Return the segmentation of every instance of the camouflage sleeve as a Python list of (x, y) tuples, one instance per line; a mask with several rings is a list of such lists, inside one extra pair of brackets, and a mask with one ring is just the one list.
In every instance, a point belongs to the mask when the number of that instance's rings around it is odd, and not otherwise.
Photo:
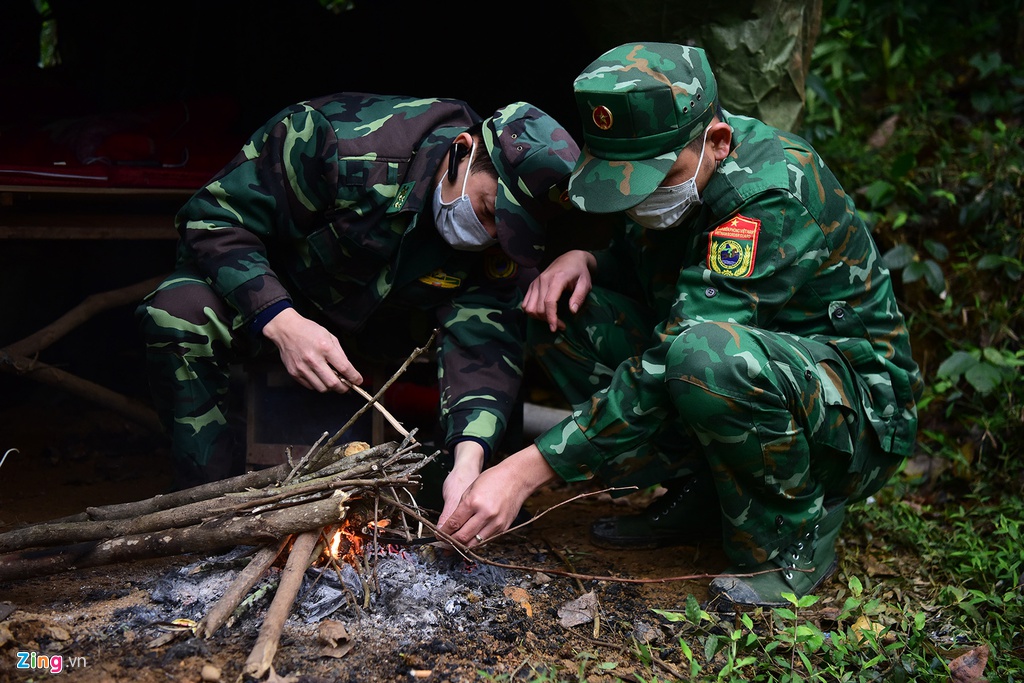
[(465, 437), (483, 442), (491, 454), (497, 448), (505, 430), (520, 387), (524, 360), (525, 316), (521, 307), (523, 291), (521, 284), (510, 278), (503, 281), (485, 283), (468, 289), (437, 312), (440, 326), (438, 363), (441, 394), (441, 420), (447, 446)]
[(288, 240), (308, 234), (310, 225), (335, 203), (337, 183), (336, 140), (332, 126), (318, 112), (303, 105), (295, 105), (283, 111), (257, 131), (229, 164), (183, 206), (176, 218), (182, 258), (192, 262), (224, 299), (239, 312), (247, 324), (261, 309), (290, 296), (273, 271), (265, 245), (272, 240)]

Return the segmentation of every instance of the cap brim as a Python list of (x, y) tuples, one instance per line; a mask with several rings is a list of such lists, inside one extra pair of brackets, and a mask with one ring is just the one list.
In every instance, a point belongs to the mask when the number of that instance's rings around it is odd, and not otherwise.
[(569, 183), (569, 199), (578, 209), (593, 213), (609, 213), (623, 211), (637, 205), (653, 192), (663, 181), (678, 158), (678, 151), (663, 154), (651, 159), (633, 160), (609, 160), (596, 157), (591, 154), (588, 147), (584, 147), (579, 163), (571, 175)]
[(516, 262), (525, 267), (534, 267), (539, 263), (544, 254), (543, 239), (543, 227), (530, 213), (527, 209), (518, 203), (510, 189), (500, 177), (495, 200), (495, 220), (499, 243), (505, 253)]

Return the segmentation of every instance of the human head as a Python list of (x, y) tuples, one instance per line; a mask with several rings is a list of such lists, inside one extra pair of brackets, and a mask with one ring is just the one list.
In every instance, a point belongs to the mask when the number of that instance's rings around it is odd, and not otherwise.
[(504, 252), (519, 264), (529, 267), (537, 265), (543, 255), (546, 223), (571, 208), (566, 190), (569, 177), (580, 154), (578, 145), (560, 124), (537, 107), (525, 102), (516, 102), (499, 109), (483, 121), (482, 132), (484, 147), (498, 174), (498, 185), (495, 203), (495, 219), (499, 242)]
[(583, 154), (572, 174), (569, 186), (570, 199), (575, 206), (588, 212), (603, 213), (622, 211), (638, 204), (659, 186), (685, 147), (702, 134), (716, 114), (718, 95), (717, 83), (704, 51), (699, 48), (667, 43), (628, 43), (609, 50), (589, 65), (574, 81), (574, 91), (583, 126), (584, 140)]

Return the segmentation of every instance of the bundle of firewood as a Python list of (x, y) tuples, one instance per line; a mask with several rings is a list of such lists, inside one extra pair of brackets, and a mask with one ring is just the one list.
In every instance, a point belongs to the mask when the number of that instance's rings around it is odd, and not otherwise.
[[(232, 546), (272, 544), (288, 536), (336, 524), (346, 516), (346, 501), (353, 497), (373, 496), (383, 489), (393, 498), (420, 485), (417, 473), (432, 457), (415, 452), (416, 445), (389, 442), (345, 455), (343, 447), (334, 448), (312, 468), (298, 468), (288, 464), (252, 472), (240, 476), (136, 502), (87, 509), (78, 515), (20, 528), (0, 534), (0, 581), (24, 578), (139, 559), (212, 551)], [(404, 499), (415, 503), (409, 494)]]
[[(297, 463), (288, 463), (133, 503), (90, 508), (78, 515), (0, 533), (0, 582), (132, 560), (215, 550), (230, 546), (272, 544), (291, 535), (324, 528), (345, 518), (347, 500), (354, 495), (388, 489), (397, 501), (397, 490), (419, 486), (418, 471), (437, 455), (425, 456), (415, 451), (421, 444), (379, 403), (382, 394), (433, 341), (433, 335), (425, 346), (416, 349), (374, 397), (355, 385), (349, 387), (368, 401), (329, 439), (326, 431)], [(372, 446), (334, 447), (339, 438), (370, 408), (379, 410), (405, 440), (400, 444), (393, 442)]]
[[(360, 501), (361, 515), (369, 512), (370, 530), (388, 527), (392, 536), (398, 528), (410, 537), (413, 529), (427, 521), (419, 514), (414, 495), (419, 485), (419, 470), (434, 458), (417, 452), (418, 443), (409, 434), (404, 441), (371, 446), (360, 441), (332, 448), (314, 446), (299, 464), (287, 464), (132, 503), (90, 508), (78, 515), (24, 527), (0, 534), (0, 581), (28, 578), (71, 570), (141, 559), (219, 550), (240, 546), (256, 546), (258, 551), (213, 608), (194, 628), (195, 635), (208, 638), (224, 624), (250, 590), (287, 547), (287, 560), (274, 598), (246, 666), (246, 674), (259, 678), (270, 670), (282, 630), (300, 587), (304, 572), (323, 551), (322, 532), (343, 523), (354, 501)], [(395, 513), (402, 518), (402, 524), (388, 524)]]

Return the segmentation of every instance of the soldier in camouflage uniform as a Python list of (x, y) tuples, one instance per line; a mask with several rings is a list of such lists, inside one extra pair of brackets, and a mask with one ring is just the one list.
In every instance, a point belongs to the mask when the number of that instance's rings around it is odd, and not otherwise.
[(175, 271), (140, 305), (137, 313), (146, 343), (148, 370), (156, 406), (171, 437), (177, 488), (241, 473), (243, 466), (228, 422), (229, 364), (265, 353), (279, 354), (292, 378), (318, 392), (344, 392), (363, 381), (357, 360), (402, 361), (437, 328), (442, 427), (456, 466), (445, 485), (455, 501), (502, 438), (521, 381), (525, 324), (521, 303), (524, 285), (543, 253), (545, 222), (570, 210), (565, 187), (580, 150), (567, 132), (542, 110), (521, 101), (505, 107), (483, 121), (464, 101), (343, 93), (295, 104), (279, 112), (251, 137), (235, 158), (185, 204), (175, 219), (180, 238)]
[(716, 81), (702, 49), (671, 44), (625, 44), (602, 55), (575, 80), (575, 95), (584, 125), (584, 149), (570, 182), (570, 201), (587, 212), (624, 214), (624, 232), (603, 252), (569, 251), (555, 259), (529, 287), (523, 306), (531, 317), (530, 347), (574, 405), (575, 413), (484, 474), (468, 489), (443, 529), (470, 543), (502, 531), (531, 491), (552, 480), (579, 481), (594, 477), (618, 486), (664, 485), (667, 492), (642, 513), (600, 519), (590, 529), (595, 544), (621, 548), (646, 548), (699, 542), (712, 530), (733, 564), (711, 582), (709, 593), (720, 605), (783, 605), (786, 591), (802, 596), (819, 587), (837, 565), (834, 546), (847, 503), (865, 498), (883, 486), (914, 448), (921, 381), (887, 270), (849, 195), (806, 141), (751, 118), (730, 115), (719, 107)]

